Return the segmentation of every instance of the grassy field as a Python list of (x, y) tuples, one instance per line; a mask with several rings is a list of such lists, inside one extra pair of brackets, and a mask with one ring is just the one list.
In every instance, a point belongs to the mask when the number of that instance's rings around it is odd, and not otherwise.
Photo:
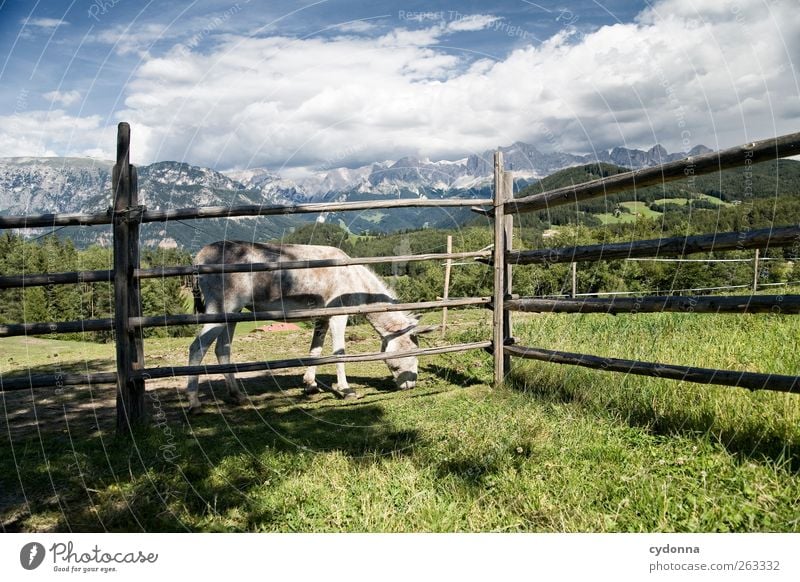
[[(658, 380), (517, 360), (506, 388), (490, 390), (492, 367), (488, 354), (476, 353), (443, 355), (421, 361), (421, 381), (413, 391), (395, 392), (382, 362), (348, 366), (348, 378), (363, 398), (345, 402), (326, 394), (312, 398), (300, 396), (300, 371), (241, 378), (251, 402), (240, 407), (214, 401), (213, 393), (222, 394), (223, 383), (216, 377), (202, 387), (206, 413), (197, 417), (184, 416), (180, 378), (147, 386), (152, 425), (138, 430), (132, 443), (113, 435), (113, 388), (67, 390), (5, 395), (0, 447), (0, 522), (5, 531), (600, 531), (800, 531), (800, 396)], [(594, 315), (515, 315), (515, 332), (520, 344), (654, 361), (797, 374), (800, 319), (790, 317), (641, 314), (634, 317)], [(113, 346), (12, 338), (0, 340), (3, 378), (33, 366), (34, 370), (104, 369), (113, 364)], [(243, 333), (234, 342), (235, 360), (268, 359), (304, 353), (311, 331), (301, 331), (271, 334)], [(488, 311), (451, 312), (448, 342), (484, 340), (491, 325)], [(184, 363), (188, 339), (170, 338), (147, 341), (148, 366)], [(379, 345), (369, 326), (348, 327), (348, 351), (374, 351)], [(333, 382), (333, 368), (320, 370), (322, 381)], [(25, 426), (36, 410), (42, 421)]]

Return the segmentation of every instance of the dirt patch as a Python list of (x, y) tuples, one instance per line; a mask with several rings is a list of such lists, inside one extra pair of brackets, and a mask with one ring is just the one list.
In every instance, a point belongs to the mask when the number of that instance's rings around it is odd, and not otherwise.
[(278, 322), (276, 323), (270, 324), (255, 328), (249, 333), (270, 332), (301, 331), (300, 327), (292, 323)]

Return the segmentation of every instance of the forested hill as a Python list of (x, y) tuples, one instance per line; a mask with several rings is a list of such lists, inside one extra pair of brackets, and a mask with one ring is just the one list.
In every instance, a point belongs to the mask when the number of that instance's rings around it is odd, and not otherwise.
[[(731, 227), (744, 222), (768, 226), (773, 217), (781, 224), (796, 224), (800, 218), (797, 206), (800, 195), (800, 160), (778, 160), (672, 182), (601, 197), (574, 205), (566, 205), (539, 212), (521, 215), (521, 226), (542, 229), (570, 224), (592, 226), (621, 224), (644, 220), (656, 221), (661, 225), (659, 230), (672, 230), (683, 222), (693, 223), (697, 228), (712, 226), (712, 231), (724, 225)], [(592, 164), (563, 170), (521, 190), (515, 196), (522, 197), (618, 174), (628, 170), (608, 164)], [(711, 211), (707, 215), (697, 211)], [(713, 226), (708, 220), (714, 216)]]

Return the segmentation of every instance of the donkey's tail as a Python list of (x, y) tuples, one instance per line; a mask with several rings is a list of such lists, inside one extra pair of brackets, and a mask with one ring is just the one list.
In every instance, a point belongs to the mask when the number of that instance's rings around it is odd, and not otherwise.
[(196, 275), (192, 275), (192, 294), (194, 302), (194, 312), (200, 314), (205, 313), (205, 306), (201, 290), (199, 286), (199, 277)]

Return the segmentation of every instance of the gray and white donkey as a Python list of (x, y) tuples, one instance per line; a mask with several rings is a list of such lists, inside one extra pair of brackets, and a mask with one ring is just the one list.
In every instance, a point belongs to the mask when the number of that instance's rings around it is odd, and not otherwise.
[[(203, 274), (196, 277), (201, 295), (195, 294), (196, 310), (207, 313), (236, 313), (246, 308), (252, 311), (289, 311), (321, 307), (340, 307), (397, 302), (394, 293), (366, 266), (344, 266), (245, 273)], [(195, 256), (195, 265), (212, 264), (261, 263), (349, 258), (342, 250), (326, 246), (253, 243), (237, 241), (219, 241), (206, 246)], [(417, 317), (405, 312), (367, 313), (367, 319), (382, 338), (382, 351), (389, 353), (413, 350), (418, 346), (417, 334), (432, 331), (435, 327), (419, 328)], [(220, 364), (230, 363), (231, 345), (236, 323), (205, 324), (191, 345), (189, 351), (189, 365), (199, 365), (212, 343), (216, 342), (215, 353)], [(330, 329), (334, 356), (345, 354), (345, 331), (348, 315), (316, 320), (311, 344), (310, 357), (321, 355), (325, 334)], [(416, 356), (386, 359), (398, 390), (412, 389), (417, 382), (418, 362)], [(343, 362), (337, 365), (337, 393), (344, 397), (357, 397), (355, 391), (349, 388)], [(201, 406), (198, 395), (199, 380), (197, 376), (190, 376), (187, 387), (190, 409), (197, 413)], [(307, 368), (303, 378), (307, 395), (319, 392), (314, 366)], [(230, 395), (237, 403), (244, 400), (233, 373), (224, 375)]]

